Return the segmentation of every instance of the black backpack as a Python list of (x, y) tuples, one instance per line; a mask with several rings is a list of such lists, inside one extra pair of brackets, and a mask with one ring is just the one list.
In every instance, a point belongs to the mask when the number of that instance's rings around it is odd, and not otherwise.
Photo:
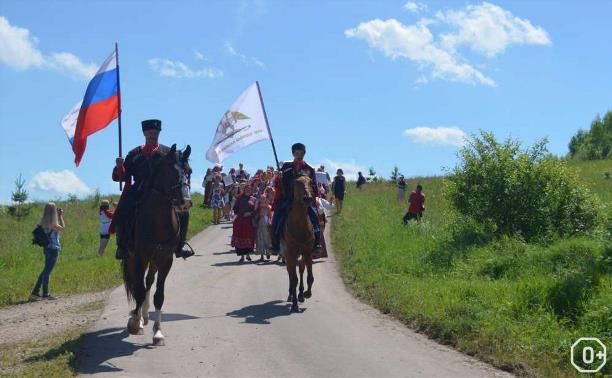
[(33, 238), (32, 240), (32, 244), (38, 245), (42, 247), (47, 247), (50, 241), (50, 236), (51, 232), (47, 233), (46, 233), (41, 225), (37, 225), (35, 229), (32, 232)]

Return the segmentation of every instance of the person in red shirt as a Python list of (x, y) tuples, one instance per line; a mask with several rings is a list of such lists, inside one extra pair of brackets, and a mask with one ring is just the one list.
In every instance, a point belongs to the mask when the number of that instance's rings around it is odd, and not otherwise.
[(419, 222), (425, 209), (425, 195), (422, 191), (422, 185), (418, 184), (415, 191), (412, 191), (409, 197), (409, 205), (408, 212), (404, 215), (403, 220), (403, 224), (407, 224), (408, 220), (415, 219)]

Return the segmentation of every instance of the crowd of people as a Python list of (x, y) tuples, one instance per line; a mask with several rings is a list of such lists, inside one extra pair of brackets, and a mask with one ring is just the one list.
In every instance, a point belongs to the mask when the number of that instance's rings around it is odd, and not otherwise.
[[(239, 262), (252, 261), (251, 254), (259, 255), (259, 261), (270, 260), (272, 254), (277, 254), (277, 261), (283, 263), (284, 259), (282, 253), (275, 253), (273, 246), (273, 226), (272, 222), (276, 204), (279, 199), (278, 191), (280, 183), (279, 173), (271, 166), (257, 170), (252, 176), (240, 162), (238, 169), (232, 168), (226, 172), (222, 165), (218, 164), (207, 170), (202, 183), (204, 191), (202, 206), (208, 207), (213, 210), (212, 224), (219, 224), (223, 221), (233, 222), (232, 244), (239, 258)], [(324, 230), (326, 222), (326, 211), (332, 208), (332, 193), (335, 200), (337, 214), (342, 211), (342, 202), (344, 198), (345, 180), (341, 168), (337, 172), (333, 182), (323, 165), (317, 169), (318, 182), (315, 195), (319, 229)], [(312, 257), (316, 258), (328, 257), (323, 239), (321, 250)]]

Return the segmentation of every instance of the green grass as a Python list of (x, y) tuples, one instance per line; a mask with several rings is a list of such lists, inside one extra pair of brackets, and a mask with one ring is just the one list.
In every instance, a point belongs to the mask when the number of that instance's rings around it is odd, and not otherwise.
[[(427, 196), (426, 210), (422, 223), (400, 224), (407, 205), (395, 202), (396, 188), (387, 183), (366, 185), (364, 190), (358, 191), (350, 186), (342, 216), (333, 218), (332, 237), (345, 283), (359, 297), (416, 329), (443, 343), (451, 345), (466, 353), (521, 375), (562, 376), (578, 376), (569, 361), (571, 344), (581, 336), (596, 336), (608, 345), (612, 345), (612, 247), (609, 236), (577, 237), (560, 240), (548, 245), (530, 244), (511, 238), (494, 241), (469, 242), (472, 236), (464, 228), (460, 234), (463, 238), (451, 238), (450, 222), (455, 216), (442, 197), (443, 178), (415, 178), (408, 182), (409, 189), (421, 183)], [(606, 205), (608, 215), (612, 200), (612, 180), (604, 181), (602, 175), (606, 162), (596, 164), (576, 164), (585, 181)], [(612, 373), (612, 365), (608, 362), (606, 374)]]
[(86, 328), (78, 328), (62, 334), (44, 338), (39, 340), (13, 345), (12, 344), (0, 346), (0, 375), (4, 377), (61, 377), (76, 376), (77, 363), (77, 355), (82, 343), (82, 335), (86, 332)]
[[(99, 230), (98, 199), (94, 197), (87, 200), (71, 202), (58, 202), (57, 205), (65, 209), (66, 230), (61, 235), (62, 247), (58, 261), (50, 280), (50, 292), (61, 295), (97, 291), (117, 286), (121, 283), (120, 267), (114, 256), (116, 239), (112, 236), (103, 258), (96, 255), (99, 242)], [(26, 300), (44, 264), (42, 248), (31, 243), (31, 232), (40, 218), (44, 204), (35, 202), (29, 215), (20, 221), (15, 220), (5, 211), (0, 211), (0, 285), (0, 307)], [(200, 207), (202, 195), (194, 194), (194, 205), (190, 212), (189, 238), (209, 225), (211, 220), (211, 211)]]
[[(77, 375), (79, 352), (85, 338), (85, 334), (91, 323), (62, 333), (44, 337), (26, 342), (0, 345), (0, 376), (5, 377), (65, 377)], [(105, 301), (98, 301), (82, 305), (75, 309), (79, 311), (100, 311), (104, 306)]]

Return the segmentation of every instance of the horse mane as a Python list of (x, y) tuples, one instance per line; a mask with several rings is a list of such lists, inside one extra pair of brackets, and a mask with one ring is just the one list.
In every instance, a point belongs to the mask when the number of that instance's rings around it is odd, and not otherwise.
[[(296, 218), (291, 217), (293, 212), (307, 208), (306, 204), (302, 207), (298, 207), (295, 205), (303, 203), (302, 198), (294, 198), (296, 194), (296, 189), (298, 186), (294, 185), (291, 200), (291, 204), (289, 207), (288, 215), (285, 230), (291, 236), (293, 240), (299, 244), (306, 242), (305, 239), (295, 237), (295, 235), (300, 235), (309, 239), (309, 236), (315, 237), (312, 233), (312, 225), (310, 224), (310, 220), (306, 211), (302, 214), (297, 219), (302, 219), (304, 223), (299, 225), (305, 228), (296, 232), (292, 232), (291, 227), (292, 223), (289, 221)], [(307, 195), (312, 198), (312, 194), (310, 184), (311, 179), (307, 176), (300, 176), (294, 180), (303, 185), (303, 190), (306, 192), (301, 195)]]

